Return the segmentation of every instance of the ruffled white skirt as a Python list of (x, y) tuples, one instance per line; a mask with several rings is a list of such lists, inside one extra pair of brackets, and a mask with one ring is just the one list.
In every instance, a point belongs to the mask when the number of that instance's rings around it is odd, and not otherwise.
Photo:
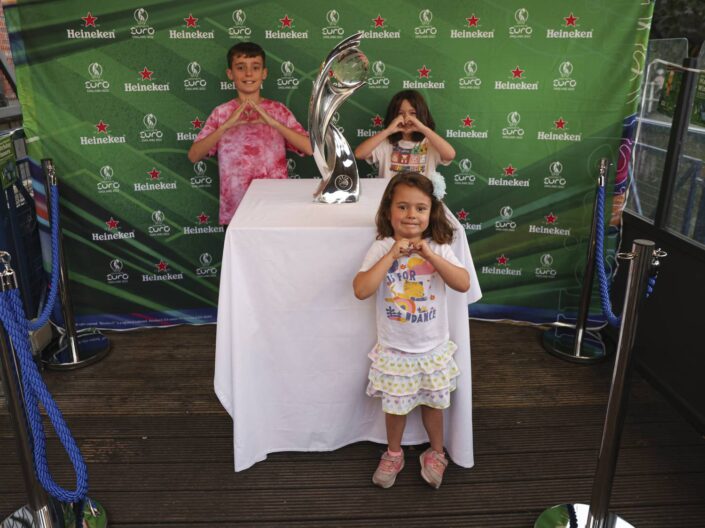
[(368, 396), (381, 398), (383, 411), (388, 414), (405, 415), (419, 405), (440, 409), (444, 409), (450, 406), (450, 393), (456, 389), (456, 379), (460, 373), (453, 356), (458, 347), (455, 343), (449, 341), (426, 353), (406, 353), (377, 344), (368, 355), (372, 362), (368, 377), (369, 381), (366, 392)]

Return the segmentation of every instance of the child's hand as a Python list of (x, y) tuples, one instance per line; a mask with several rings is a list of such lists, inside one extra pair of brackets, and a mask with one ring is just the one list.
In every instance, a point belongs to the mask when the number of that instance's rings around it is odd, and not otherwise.
[(268, 125), (276, 128), (278, 122), (267, 113), (265, 109), (256, 103), (252, 102), (250, 104), (259, 115), (257, 122), (262, 122)]
[(247, 124), (251, 121), (251, 117), (254, 111), (251, 108), (251, 103), (248, 101), (246, 101), (238, 107), (224, 123), (223, 126), (227, 129), (237, 126)]
[(390, 248), (389, 253), (395, 260), (403, 256), (408, 256), (414, 249), (414, 245), (407, 239), (403, 238), (395, 242), (391, 249)]
[(404, 131), (405, 127), (404, 117), (402, 115), (398, 115), (389, 125), (386, 130), (389, 135), (399, 132)]
[(409, 115), (406, 121), (404, 130), (407, 132), (419, 132), (425, 135), (425, 131), (426, 127), (420, 120), (413, 115)]
[(424, 238), (417, 243), (412, 245), (412, 251), (420, 254), (423, 258), (427, 260), (436, 254), (431, 250), (431, 249), (428, 243)]

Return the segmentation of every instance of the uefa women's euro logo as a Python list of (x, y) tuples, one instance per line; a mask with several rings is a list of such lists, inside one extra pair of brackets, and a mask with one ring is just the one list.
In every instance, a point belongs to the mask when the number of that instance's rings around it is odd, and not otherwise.
[(163, 139), (163, 133), (157, 129), (157, 125), (158, 121), (156, 115), (149, 113), (143, 117), (143, 124), (145, 128), (144, 130), (140, 131), (139, 137), (141, 142), (161, 142)]

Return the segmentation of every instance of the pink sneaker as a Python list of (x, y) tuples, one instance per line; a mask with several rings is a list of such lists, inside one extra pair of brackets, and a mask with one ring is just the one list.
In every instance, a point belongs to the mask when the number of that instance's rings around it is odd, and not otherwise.
[(430, 447), (420, 455), (421, 475), (424, 480), (432, 487), (435, 489), (439, 488), (442, 482), (444, 472), (448, 464), (447, 459)]
[(385, 451), (372, 478), (372, 482), (376, 485), (384, 489), (391, 487), (394, 483), (398, 473), (404, 468), (404, 457), (403, 453), (398, 456), (392, 456), (386, 451)]

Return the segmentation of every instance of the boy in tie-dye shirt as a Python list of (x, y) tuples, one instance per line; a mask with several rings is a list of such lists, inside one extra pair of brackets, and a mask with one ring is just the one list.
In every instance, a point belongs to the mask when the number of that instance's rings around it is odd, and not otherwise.
[(216, 107), (211, 113), (188, 153), (189, 161), (195, 163), (207, 156), (218, 155), (220, 183), (220, 203), (219, 222), (224, 225), (229, 223), (252, 180), (265, 178), (282, 179), (287, 177), (286, 148), (300, 154), (312, 155), (312, 149), (307, 133), (284, 104), (260, 97), (260, 88), (267, 75), (264, 50), (256, 43), (244, 42), (231, 46), (227, 57), (228, 63), (227, 76), (234, 83), (237, 94), (236, 98)]

